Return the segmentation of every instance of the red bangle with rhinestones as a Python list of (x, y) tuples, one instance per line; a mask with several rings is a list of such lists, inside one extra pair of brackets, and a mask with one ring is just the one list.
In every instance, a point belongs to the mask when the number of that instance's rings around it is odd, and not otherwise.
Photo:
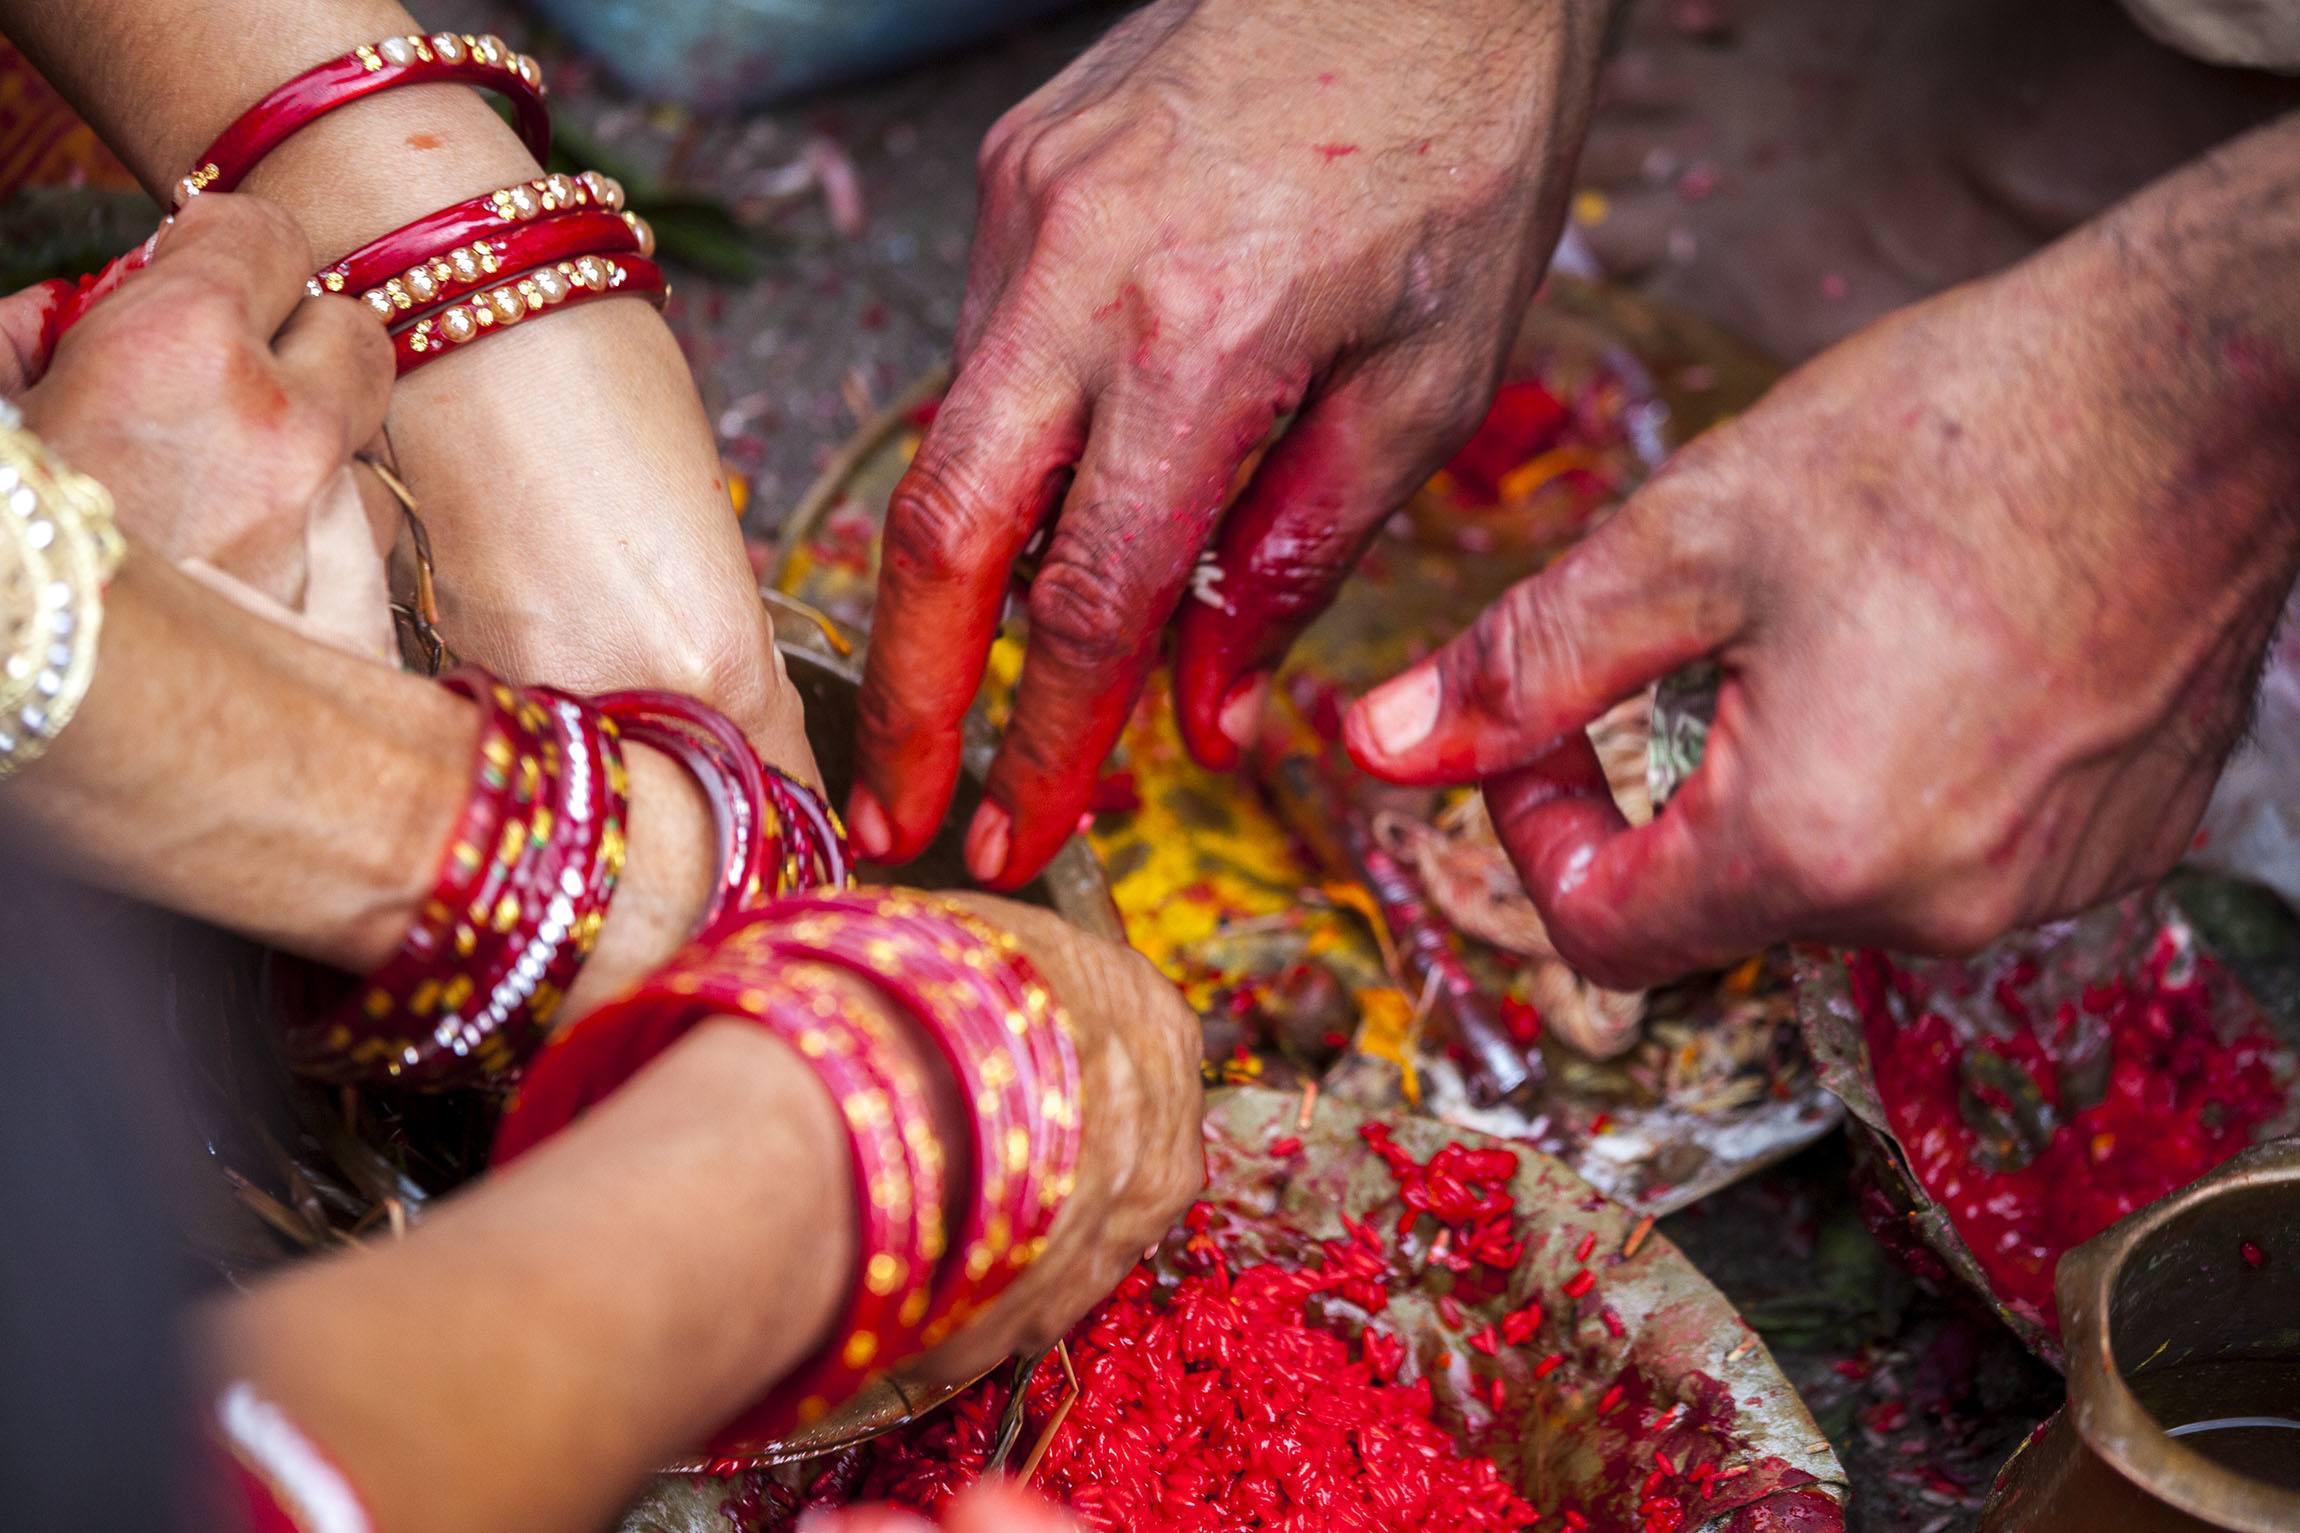
[(460, 83), (503, 94), (512, 101), (518, 134), (539, 163), (548, 160), (551, 134), (540, 69), (533, 58), (510, 49), (499, 37), (442, 32), (386, 38), (309, 69), (274, 89), (227, 127), (175, 189), (174, 202), (178, 208), (200, 193), (233, 191), (264, 156), (300, 129), (336, 109), (388, 89), (415, 84)]
[[(582, 213), (623, 216), (625, 196), (618, 182), (595, 171), (553, 173), (513, 184), (436, 211), (366, 243), (313, 274), (306, 287), (315, 297), (330, 293), (353, 293), (375, 305), (370, 293), (380, 290), (390, 302), (390, 319), (441, 300), (440, 285), (455, 281), (468, 289), (501, 272), (537, 263), (508, 264), (497, 241), (524, 226)], [(631, 248), (650, 255), (653, 236), (638, 222), (625, 225)]]
[(483, 716), (470, 791), (428, 896), (395, 955), (346, 996), (300, 964), (274, 968), (288, 1061), (304, 1074), (332, 1081), (385, 1081), (424, 1086), (462, 1085), (501, 1079), (517, 1068), (545, 1031), (597, 938), (624, 859), (627, 786), (615, 726), (585, 703), (544, 689), (516, 690), (475, 671), (445, 677), (448, 686), (480, 702)]
[(402, 376), (468, 343), (536, 315), (612, 296), (644, 296), (660, 307), (668, 288), (655, 262), (638, 256), (584, 256), (514, 275), (483, 292), (451, 304), (392, 330), (398, 373)]
[(483, 289), (504, 274), (529, 271), (584, 256), (651, 255), (655, 244), (651, 229), (638, 215), (594, 210), (544, 217), (450, 249), (443, 255), (420, 262), (360, 293), (361, 300), (384, 321), (395, 324)]

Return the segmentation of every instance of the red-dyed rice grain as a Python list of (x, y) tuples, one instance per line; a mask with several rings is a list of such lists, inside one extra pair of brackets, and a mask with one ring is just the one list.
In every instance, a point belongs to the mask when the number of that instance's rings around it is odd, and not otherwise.
[(1585, 1268), (1579, 1270), (1562, 1285), (1562, 1290), (1566, 1296), (1577, 1299), (1587, 1294), (1594, 1286), (1595, 1278), (1593, 1273)]

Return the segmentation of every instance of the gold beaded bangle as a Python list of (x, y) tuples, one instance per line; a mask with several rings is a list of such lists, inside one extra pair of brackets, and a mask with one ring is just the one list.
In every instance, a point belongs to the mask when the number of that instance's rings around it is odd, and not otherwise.
[(72, 718), (92, 679), (101, 624), (103, 588), (117, 568), (126, 548), (115, 526), (113, 501), (102, 485), (64, 465), (27, 429), (14, 405), (0, 400), (0, 779), (37, 758)]

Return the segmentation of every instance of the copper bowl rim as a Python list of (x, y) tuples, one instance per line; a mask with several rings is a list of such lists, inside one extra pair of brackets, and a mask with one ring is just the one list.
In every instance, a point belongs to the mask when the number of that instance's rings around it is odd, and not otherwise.
[(2081, 1438), (2104, 1463), (2164, 1503), (2230, 1533), (2290, 1533), (2300, 1526), (2300, 1493), (2266, 1485), (2220, 1465), (2170, 1436), (2128, 1388), (2115, 1359), (2110, 1324), (2116, 1283), (2130, 1258), (2169, 1223), (2237, 1188), (2281, 1187), (2300, 1197), (2300, 1138), (2253, 1146), (2208, 1176), (2134, 1214), (2063, 1258), (2056, 1280), (2056, 1295), (2065, 1320), (2071, 1411)]

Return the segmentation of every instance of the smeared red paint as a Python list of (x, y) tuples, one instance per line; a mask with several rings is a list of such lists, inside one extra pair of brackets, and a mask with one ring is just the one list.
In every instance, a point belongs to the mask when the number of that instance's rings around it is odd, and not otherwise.
[[(2210, 959), (2198, 956), (2183, 980), (2170, 977), (2179, 946), (2164, 932), (2134, 973), (2086, 989), (2048, 1017), (2035, 1015), (2031, 997), (2042, 973), (2026, 959), (1993, 988), (1996, 1008), (2012, 1025), (1968, 1048), (1911, 977), (1878, 952), (1860, 953), (1847, 960), (1851, 994), (1864, 1023), (1873, 1076), (1890, 1124), (1923, 1188), (1947, 1214), (2001, 1300), (2058, 1333), (2053, 1280), (2061, 1255), (2135, 1210), (2204, 1175), (2250, 1143), (2255, 1129), (2285, 1105), (2270, 1061), (2276, 1043), (2255, 1013), (2217, 1031), (2211, 999), (2224, 985)], [(2018, 1169), (1986, 1170), (1993, 1143), (1983, 1133), (1991, 1116), (2016, 1121), (2023, 1108), (2007, 1095), (2008, 1083), (2050, 1115), (2050, 1131)], [(1895, 1022), (1894, 1000), (1913, 1021)]]

